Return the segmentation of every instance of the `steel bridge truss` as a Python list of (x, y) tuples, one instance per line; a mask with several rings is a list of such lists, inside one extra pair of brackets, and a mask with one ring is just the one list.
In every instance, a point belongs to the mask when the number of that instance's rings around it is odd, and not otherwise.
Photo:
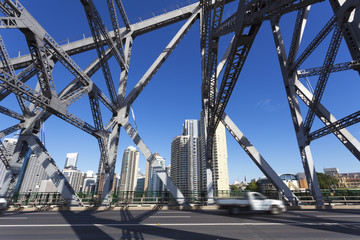
[[(203, 0), (139, 23), (130, 24), (121, 0), (106, 0), (113, 29), (109, 32), (92, 0), (80, 0), (90, 27), (92, 37), (60, 46), (25, 8), (19, 1), (0, 0), (0, 29), (19, 29), (25, 36), (30, 54), (13, 59), (9, 57), (3, 40), (0, 34), (0, 101), (14, 93), (22, 113), (0, 106), (0, 113), (15, 119), (20, 123), (0, 131), (0, 139), (21, 129), (21, 131), (14, 153), (10, 159), (4, 152), (4, 146), (0, 141), (0, 158), (7, 170), (4, 186), (0, 190), (0, 195), (11, 199), (20, 180), (19, 175), (29, 154), (35, 154), (39, 162), (69, 205), (82, 205), (80, 200), (38, 137), (41, 126), (50, 116), (54, 115), (91, 135), (97, 139), (101, 155), (98, 176), (104, 174), (104, 186), (101, 193), (102, 204), (110, 204), (121, 126), (125, 130), (154, 169), (158, 169), (157, 174), (179, 204), (187, 205), (184, 196), (167, 174), (158, 167), (153, 154), (147, 147), (137, 131), (129, 122), (129, 111), (131, 106), (194, 23), (200, 18), (200, 38), (202, 69), (202, 108), (205, 127), (205, 144), (207, 176), (206, 188), (208, 202), (212, 201), (212, 186), (216, 187), (216, 180), (212, 176), (212, 158), (213, 138), (218, 125), (221, 121), (230, 133), (263, 173), (292, 205), (298, 204), (297, 198), (282, 181), (276, 173), (225, 112), (226, 107), (257, 34), (264, 21), (270, 21), (283, 79), (301, 157), (309, 188), (318, 205), (323, 204), (310, 147), (310, 142), (332, 132), (356, 158), (360, 160), (360, 144), (345, 128), (360, 121), (360, 111), (338, 120), (321, 104), (321, 99), (331, 73), (352, 69), (360, 72), (360, 31), (357, 25), (360, 19), (360, 0), (330, 1), (334, 15), (314, 39), (300, 55), (298, 53), (311, 5), (321, 2), (320, 0), (240, 0), (234, 14), (223, 20), (224, 9), (231, 0)], [(126, 95), (127, 80), (133, 40), (138, 36), (180, 21), (184, 21), (183, 25), (131, 91)], [(332, 37), (322, 66), (306, 69), (298, 69), (331, 32)], [(289, 52), (286, 52), (279, 22), (283, 15), (295, 11), (297, 15)], [(88, 96), (94, 124), (90, 124), (68, 111), (68, 107), (86, 95)], [(51, 69), (59, 62), (75, 77), (61, 92), (56, 88)], [(83, 71), (70, 56), (94, 49), (97, 53), (97, 58)], [(346, 63), (334, 64), (341, 41), (344, 37), (352, 59)], [(121, 70), (119, 85), (116, 89), (108, 62), (113, 56)], [(222, 59), (218, 60), (219, 44), (220, 38), (231, 33), (233, 37)], [(108, 92), (104, 94), (91, 78), (101, 68)], [(313, 92), (304, 86), (299, 79), (310, 76), (320, 76)], [(100, 107), (100, 101), (113, 116), (104, 126)], [(325, 125), (322, 129), (310, 131), (316, 115)], [(305, 118), (301, 115), (298, 99), (303, 101), (309, 109)], [(27, 82), (36, 76), (38, 84), (34, 90)], [(125, 27), (120, 28), (118, 13)]]

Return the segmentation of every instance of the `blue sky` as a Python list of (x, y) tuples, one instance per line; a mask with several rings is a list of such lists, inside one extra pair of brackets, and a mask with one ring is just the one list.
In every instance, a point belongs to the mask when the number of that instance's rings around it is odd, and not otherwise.
[[(303, 171), (299, 152), (287, 102), (274, 42), (269, 22), (264, 22), (256, 38), (228, 105), (226, 112), (277, 173), (295, 173)], [(170, 163), (172, 139), (181, 133), (182, 125), (185, 119), (199, 119), (201, 107), (201, 67), (199, 22), (196, 22), (135, 102), (133, 106), (140, 135), (152, 152), (158, 152)], [(83, 35), (90, 36), (90, 32), (81, 2), (72, 0), (54, 1), (39, 0), (25, 1), (21, 2), (26, 8), (50, 34), (58, 42), (80, 39)], [(78, 168), (83, 171), (92, 170), (96, 171), (100, 155), (96, 139), (82, 131), (53, 116), (45, 123), (46, 147), (60, 168), (63, 169), (66, 153), (79, 152)], [(129, 74), (128, 93), (142, 76), (180, 28), (184, 21), (138, 37), (134, 41)], [(323, 97), (322, 103), (339, 119), (359, 110), (358, 91), (360, 87), (358, 75), (354, 70), (331, 75)], [(317, 172), (329, 167), (338, 167), (341, 172), (360, 172), (359, 162), (332, 134), (310, 143)], [(263, 175), (231, 135), (227, 134), (229, 175), (229, 181), (257, 178)], [(138, 17), (146, 19), (154, 12), (159, 13), (165, 8), (172, 9), (183, 0), (152, 1), (134, 0), (122, 1), (131, 22), (135, 22)], [(332, 15), (328, 1), (313, 6), (308, 19), (309, 24), (305, 30), (303, 43), (300, 48), (300, 54)], [(18, 30), (4, 30), (0, 31), (11, 56), (16, 56), (18, 51), (27, 52), (27, 46), (23, 36)], [(86, 96), (69, 108), (71, 112), (93, 125), (89, 102)], [(303, 68), (321, 66), (324, 59), (329, 40), (329, 36), (304, 64)], [(54, 69), (55, 85), (59, 91), (74, 78), (58, 62)], [(295, 14), (287, 14), (280, 22), (286, 46), (289, 47)], [(127, 146), (134, 145), (123, 129), (121, 133), (116, 168), (116, 173), (120, 172), (122, 154)], [(83, 69), (96, 57), (96, 50), (73, 57)], [(111, 26), (107, 12), (106, 1), (94, 0), (108, 28)], [(351, 61), (345, 42), (343, 42), (335, 63)], [(1, 102), (1, 105), (20, 112), (13, 96)], [(116, 62), (113, 58), (109, 63), (113, 70), (113, 77), (117, 86), (120, 72)], [(101, 70), (91, 78), (106, 93)], [(1, 116), (0, 130), (18, 122), (5, 116)], [(220, 39), (220, 57), (223, 54), (231, 38), (230, 34)], [(355, 138), (360, 139), (360, 129), (357, 124), (348, 128)], [(236, 8), (236, 2), (225, 8), (225, 17), (230, 16)], [(104, 125), (111, 116), (104, 106), (102, 107)], [(324, 125), (316, 118), (312, 130), (316, 130)], [(145, 158), (141, 156), (139, 166), (144, 173), (145, 167)], [(318, 77), (311, 77), (309, 80), (314, 88)], [(302, 115), (306, 116), (307, 108), (301, 102)], [(35, 87), (35, 79), (28, 84)]]

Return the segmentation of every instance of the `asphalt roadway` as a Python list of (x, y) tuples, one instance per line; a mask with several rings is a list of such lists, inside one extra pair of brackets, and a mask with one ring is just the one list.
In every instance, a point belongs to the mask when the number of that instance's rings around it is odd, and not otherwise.
[(81, 212), (6, 212), (0, 213), (0, 240), (26, 239), (78, 239), (82, 240), (95, 239), (101, 240), (110, 239), (183, 239), (187, 240), (194, 239), (232, 240), (273, 239), (279, 240), (284, 239), (339, 239), (343, 240), (347, 239), (360, 240), (360, 210), (341, 209), (337, 210), (306, 210), (288, 211), (280, 215), (272, 215), (264, 213), (254, 213), (244, 212), (238, 215), (229, 215), (226, 211), (214, 210), (129, 210), (122, 210)]

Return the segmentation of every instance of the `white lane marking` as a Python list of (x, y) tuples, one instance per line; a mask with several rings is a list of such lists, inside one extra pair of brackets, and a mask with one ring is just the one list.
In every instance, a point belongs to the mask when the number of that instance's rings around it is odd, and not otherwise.
[(160, 211), (156, 213), (159, 214), (164, 214), (162, 213), (167, 214), (191, 214), (191, 212), (182, 212), (180, 211), (176, 212), (172, 211), (170, 212), (164, 211)]
[(189, 218), (192, 216), (151, 216), (148, 218)]
[(284, 226), (288, 225), (297, 226), (306, 226), (311, 225), (322, 226), (329, 226), (360, 225), (360, 223), (330, 223), (326, 222), (316, 223), (308, 222), (310, 223), (164, 223), (142, 224), (37, 224), (15, 225), (0, 225), (0, 228), (7, 228), (30, 227), (95, 227), (127, 227), (132, 226), (130, 227), (152, 226)]
[(0, 220), (11, 220), (24, 219), (28, 219), (28, 217), (0, 217)]
[(52, 213), (48, 213), (44, 212), (46, 213), (42, 212), (33, 212), (29, 213), (31, 212), (27, 213), (25, 212), (20, 214), (25, 215), (60, 215), (60, 213), (56, 212)]
[(360, 216), (358, 215), (316, 215), (316, 217), (332, 218), (343, 218), (341, 217), (345, 218), (349, 218), (347, 217), (352, 218), (360, 218)]

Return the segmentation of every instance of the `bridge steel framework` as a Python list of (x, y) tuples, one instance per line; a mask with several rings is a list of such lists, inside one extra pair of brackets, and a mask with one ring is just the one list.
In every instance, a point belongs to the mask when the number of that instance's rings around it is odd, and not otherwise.
[[(1, 35), (7, 29), (18, 29), (24, 34), (30, 54), (11, 59), (6, 49), (3, 39), (0, 34), (0, 101), (14, 93), (22, 112), (18, 113), (1, 105), (0, 112), (4, 115), (16, 119), (19, 123), (0, 131), (0, 139), (21, 129), (21, 133), (11, 159), (3, 152), (4, 147), (0, 140), (0, 157), (7, 170), (4, 184), (0, 191), (0, 197), (12, 198), (20, 178), (20, 174), (30, 153), (36, 154), (37, 159), (69, 205), (82, 205), (81, 201), (39, 139), (39, 131), (42, 125), (50, 116), (54, 115), (89, 134), (97, 139), (101, 156), (99, 163), (99, 173), (105, 174), (104, 186), (101, 195), (102, 203), (106, 205), (111, 203), (111, 191), (121, 127), (125, 130), (154, 169), (159, 169), (153, 153), (149, 150), (136, 129), (129, 123), (129, 111), (130, 107), (188, 31), (198, 21), (200, 25), (200, 38), (202, 69), (202, 105), (205, 127), (207, 182), (207, 199), (209, 204), (213, 198), (212, 165), (212, 149), (215, 130), (221, 121), (239, 144), (264, 174), (290, 203), (294, 205), (298, 204), (297, 198), (282, 181), (276, 173), (225, 112), (226, 107), (253, 43), (263, 22), (270, 21), (279, 62), (302, 162), (311, 193), (319, 206), (323, 204), (310, 147), (312, 141), (328, 134), (333, 133), (356, 158), (360, 161), (360, 144), (345, 128), (359, 122), (360, 111), (338, 120), (320, 102), (331, 73), (352, 69), (360, 72), (360, 32), (359, 28), (360, 12), (360, 0), (329, 0), (333, 11), (333, 16), (302, 53), (298, 53), (311, 5), (320, 4), (321, 0), (236, 0), (238, 6), (230, 17), (223, 19), (224, 6), (234, 0), (203, 0), (138, 23), (130, 24), (121, 0), (106, 0), (112, 25), (112, 30), (108, 30), (92, 0), (80, 0), (84, 10), (93, 37), (61, 45), (44, 29), (19, 1), (7, 0), (0, 0), (0, 21)], [(184, 22), (180, 29), (130, 92), (126, 94), (127, 81), (133, 41), (136, 37), (180, 21)], [(309, 69), (299, 69), (318, 46), (331, 32), (332, 37), (322, 66)], [(293, 11), (297, 12), (289, 53), (286, 51), (279, 23), (282, 16)], [(94, 124), (87, 123), (68, 110), (69, 105), (88, 95)], [(75, 77), (61, 92), (56, 87), (52, 72), (55, 64), (61, 64)], [(183, 195), (165, 171), (158, 170), (157, 174), (180, 205), (188, 204)], [(72, 58), (73, 55), (79, 54), (95, 49), (98, 57), (83, 71)], [(335, 60), (341, 41), (344, 38), (352, 58), (349, 62), (335, 64)], [(119, 86), (115, 86), (108, 60), (115, 59), (121, 70)], [(100, 68), (102, 71), (107, 88), (106, 94), (90, 79)], [(219, 60), (219, 42), (222, 37), (231, 33), (233, 37), (223, 57)], [(318, 75), (319, 79), (313, 92), (304, 86), (298, 79)], [(105, 125), (100, 106), (100, 101), (113, 116)], [(316, 115), (326, 126), (314, 131), (310, 131)], [(309, 109), (305, 117), (300, 113), (299, 98)], [(37, 77), (37, 85), (35, 89), (27, 85), (27, 81)], [(121, 28), (119, 14), (125, 26)]]

